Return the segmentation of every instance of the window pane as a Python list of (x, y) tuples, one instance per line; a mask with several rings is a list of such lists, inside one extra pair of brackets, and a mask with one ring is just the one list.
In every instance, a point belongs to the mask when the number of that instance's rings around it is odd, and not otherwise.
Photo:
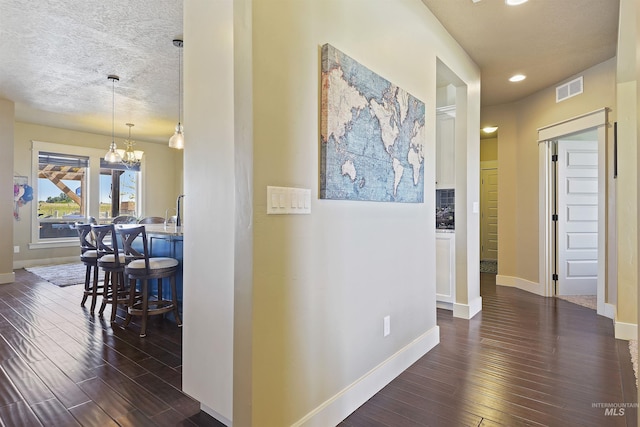
[(138, 179), (139, 173), (131, 170), (127, 170), (120, 176), (120, 215), (128, 215), (137, 216), (138, 214), (137, 204), (138, 184)]
[(38, 192), (37, 196), (38, 204), (39, 238), (43, 239), (76, 237), (77, 233), (73, 225), (77, 221), (82, 221), (87, 217), (86, 196), (86, 178), (88, 170), (88, 157), (61, 154), (40, 152), (38, 170)]
[[(139, 211), (138, 206), (140, 173), (134, 169), (124, 169), (107, 167), (101, 166), (100, 183), (100, 220), (103, 222), (108, 222), (114, 217), (120, 215), (126, 215), (139, 216)], [(115, 203), (116, 211), (112, 213), (112, 210), (115, 198)], [(113, 192), (114, 184), (119, 191)]]

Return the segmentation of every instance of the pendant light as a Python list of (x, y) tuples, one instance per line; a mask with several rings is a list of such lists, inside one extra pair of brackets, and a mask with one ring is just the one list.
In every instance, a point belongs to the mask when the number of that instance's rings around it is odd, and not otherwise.
[(125, 123), (129, 127), (128, 138), (124, 142), (126, 149), (124, 150), (121, 149), (117, 150), (118, 154), (121, 156), (122, 162), (127, 168), (133, 168), (139, 166), (144, 152), (139, 150), (134, 150), (133, 147), (136, 143), (131, 138), (131, 128), (135, 125), (132, 123)]
[(111, 163), (117, 163), (122, 160), (121, 155), (118, 153), (117, 148), (115, 141), (114, 125), (115, 121), (115, 82), (119, 80), (119, 76), (115, 75), (109, 75), (108, 79), (112, 81), (112, 141), (110, 147), (108, 151), (104, 157), (105, 161)]
[[(182, 84), (181, 77), (181, 62), (182, 52), (180, 49), (179, 60), (179, 77), (178, 81), (179, 97), (179, 114), (178, 123), (176, 126), (174, 135), (170, 138), (169, 143), (169, 148), (184, 149), (184, 138), (183, 127), (181, 123), (182, 100), (181, 89)], [(174, 39), (172, 44), (182, 50), (183, 44), (183, 40), (179, 39)]]

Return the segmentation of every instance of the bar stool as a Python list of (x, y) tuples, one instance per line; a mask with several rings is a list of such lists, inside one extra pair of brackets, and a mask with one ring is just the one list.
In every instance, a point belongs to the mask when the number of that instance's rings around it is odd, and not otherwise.
[[(107, 304), (111, 304), (111, 311), (110, 322), (115, 323), (118, 304), (126, 304), (129, 300), (128, 290), (125, 286), (126, 284), (124, 280), (125, 258), (124, 254), (119, 251), (116, 232), (113, 224), (106, 225), (93, 225), (92, 230), (95, 236), (97, 252), (99, 258), (97, 264), (105, 273), (104, 289), (101, 307), (99, 310), (99, 316), (102, 317)], [(106, 242), (110, 239), (110, 245)]]
[[(148, 246), (146, 231), (144, 226), (122, 226), (117, 229), (122, 241), (123, 250), (128, 262), (125, 268), (125, 275), (130, 282), (130, 293), (125, 326), (129, 324), (133, 316), (141, 316), (142, 320), (140, 337), (146, 337), (147, 320), (149, 315), (161, 315), (172, 311), (178, 326), (183, 326), (178, 310), (178, 306), (176, 286), (176, 276), (179, 262), (176, 258), (162, 257), (150, 257)], [(163, 278), (169, 278), (170, 284), (171, 300), (163, 299)], [(151, 300), (149, 280), (157, 278), (157, 298)], [(141, 283), (140, 288), (141, 299), (136, 301), (135, 284), (138, 279)], [(143, 250), (134, 248), (134, 242), (140, 236)]]
[(87, 224), (77, 223), (75, 226), (77, 230), (80, 241), (80, 245), (81, 251), (80, 260), (85, 264), (86, 268), (83, 297), (81, 303), (82, 308), (90, 295), (92, 298), (90, 312), (94, 314), (98, 294), (103, 296), (104, 290), (104, 286), (99, 284), (98, 254), (95, 242), (95, 237), (92, 231), (92, 224)]

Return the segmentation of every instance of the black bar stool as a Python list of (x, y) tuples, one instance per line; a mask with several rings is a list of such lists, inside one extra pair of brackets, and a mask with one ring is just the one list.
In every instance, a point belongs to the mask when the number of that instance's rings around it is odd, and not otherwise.
[[(130, 323), (132, 316), (141, 316), (142, 320), (140, 337), (146, 337), (147, 319), (149, 315), (160, 315), (165, 313), (172, 312), (178, 326), (183, 326), (178, 310), (178, 306), (176, 286), (176, 276), (179, 262), (176, 258), (162, 257), (150, 257), (148, 246), (146, 231), (144, 226), (120, 226), (117, 230), (122, 240), (123, 250), (128, 262), (125, 268), (125, 275), (130, 283), (129, 301), (125, 326)], [(169, 278), (171, 296), (170, 300), (163, 298), (162, 283), (164, 278)], [(153, 299), (150, 296), (150, 286), (148, 282), (152, 279), (157, 279), (157, 298)], [(135, 292), (136, 288), (135, 284), (138, 279), (140, 283), (141, 300), (137, 300)], [(134, 242), (140, 236), (142, 250), (134, 248)]]

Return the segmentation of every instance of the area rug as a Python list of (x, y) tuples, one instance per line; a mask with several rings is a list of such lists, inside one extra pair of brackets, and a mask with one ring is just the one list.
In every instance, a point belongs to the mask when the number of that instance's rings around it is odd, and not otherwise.
[[(73, 285), (84, 284), (85, 279), (86, 267), (83, 263), (70, 263), (68, 264), (61, 264), (24, 268), (28, 271), (57, 286), (62, 287)], [(99, 276), (101, 280), (104, 278), (104, 274), (101, 270)]]
[(570, 295), (568, 296), (557, 296), (557, 298), (579, 305), (585, 307), (595, 310), (597, 309), (597, 297), (594, 295)]
[(480, 263), (480, 272), (483, 273), (497, 274), (497, 260), (481, 260)]

